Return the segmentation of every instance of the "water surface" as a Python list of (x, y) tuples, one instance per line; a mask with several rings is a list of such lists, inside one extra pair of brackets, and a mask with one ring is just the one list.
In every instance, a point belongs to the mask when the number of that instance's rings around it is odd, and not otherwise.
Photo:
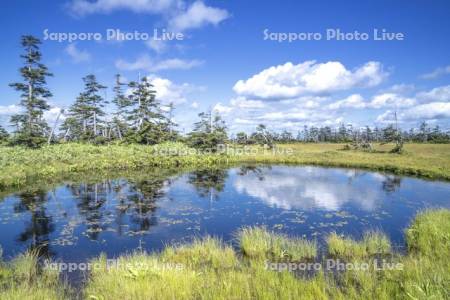
[(348, 234), (358, 238), (365, 231), (375, 229), (383, 230), (399, 248), (404, 245), (404, 230), (417, 212), (428, 207), (450, 207), (450, 183), (435, 182), (359, 170), (313, 167), (273, 166), (244, 166), (230, 169), (200, 170), (185, 173), (156, 170), (144, 171), (118, 178), (91, 179), (87, 176), (82, 182), (75, 181), (45, 188), (30, 188), (9, 195), (0, 200), (0, 243), (6, 260), (28, 249), (38, 247), (41, 253), (59, 261), (82, 262), (103, 252), (112, 257), (139, 249), (151, 251), (162, 249), (166, 244), (187, 241), (196, 236), (213, 235), (231, 242), (238, 227), (253, 225), (264, 225), (276, 231), (318, 240), (323, 243), (323, 238), (332, 231)]

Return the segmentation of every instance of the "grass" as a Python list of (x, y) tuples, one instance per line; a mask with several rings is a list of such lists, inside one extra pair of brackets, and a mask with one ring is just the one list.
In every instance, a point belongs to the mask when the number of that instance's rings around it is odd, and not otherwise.
[(440, 209), (438, 210), (431, 210), (417, 215), (412, 225), (406, 231), (407, 244), (410, 252), (416, 252), (430, 257), (445, 256), (450, 256), (450, 211), (445, 209)]
[(316, 242), (312, 242), (304, 239), (292, 237), (288, 237), (284, 235), (268, 231), (263, 227), (247, 227), (249, 228), (244, 228), (237, 234), (242, 252), (247, 256), (251, 258), (299, 261), (303, 259), (313, 259), (317, 254), (317, 246)]
[(0, 264), (0, 299), (11, 300), (15, 299), (20, 300), (25, 299), (54, 300), (69, 298), (72, 293), (66, 284), (62, 284), (56, 271), (40, 269), (38, 263), (37, 254), (32, 252), (28, 252), (20, 255), (10, 262)]
[[(368, 232), (360, 242), (332, 234), (329, 238), (328, 250), (341, 259), (355, 263), (368, 263), (368, 268), (342, 270), (337, 272), (320, 270), (306, 277), (287, 271), (275, 271), (266, 268), (266, 262), (260, 258), (271, 260), (275, 249), (304, 253), (300, 257), (310, 257), (315, 249), (311, 244), (271, 232), (261, 227), (244, 228), (237, 233), (240, 252), (218, 239), (210, 237), (195, 240), (189, 244), (169, 246), (159, 253), (147, 253), (139, 252), (122, 256), (112, 265), (103, 254), (91, 262), (93, 267), (86, 284), (77, 296), (57, 281), (57, 274), (38, 269), (36, 255), (28, 254), (19, 257), (9, 264), (0, 264), (0, 299), (68, 299), (73, 298), (92, 299), (279, 299), (450, 299), (450, 249), (448, 245), (448, 225), (450, 221), (450, 210), (430, 210), (421, 213), (415, 218), (407, 231), (408, 251), (405, 255), (392, 253), (391, 262), (401, 265), (402, 269), (376, 269), (373, 254), (390, 252), (390, 243), (381, 232)], [(436, 256), (430, 249), (436, 246), (440, 247), (441, 255)], [(344, 249), (355, 247), (359, 250), (348, 252)]]
[(180, 143), (167, 143), (155, 146), (131, 145), (111, 145), (99, 146), (72, 143), (47, 146), (40, 149), (29, 149), (18, 147), (6, 147), (0, 146), (0, 190), (27, 185), (37, 180), (46, 181), (53, 181), (68, 174), (74, 175), (86, 172), (102, 173), (129, 170), (150, 167), (199, 167), (223, 165), (238, 163), (280, 163), (362, 168), (430, 178), (450, 180), (450, 144), (406, 144), (404, 154), (395, 154), (389, 153), (390, 145), (375, 147), (375, 152), (352, 151), (343, 151), (343, 145), (337, 144), (299, 144), (279, 145), (275, 152), (254, 145), (247, 154), (235, 153), (243, 147), (232, 146), (228, 154), (193, 154), (193, 150)]
[(340, 236), (335, 233), (330, 234), (327, 239), (328, 250), (329, 254), (335, 257), (341, 257), (350, 259), (353, 258), (358, 258), (371, 257), (371, 256), (387, 254), (391, 253), (391, 245), (389, 239), (383, 233), (375, 231), (365, 232), (363, 239), (361, 241), (357, 241), (351, 238)]

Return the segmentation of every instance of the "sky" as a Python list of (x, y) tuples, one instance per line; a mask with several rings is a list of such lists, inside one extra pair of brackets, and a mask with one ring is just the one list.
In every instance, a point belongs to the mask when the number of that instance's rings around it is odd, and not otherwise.
[[(252, 131), (261, 122), (274, 131), (288, 130), (295, 133), (305, 125), (338, 127), (341, 123), (357, 126), (385, 126), (394, 122), (394, 111), (402, 128), (417, 128), (422, 121), (450, 129), (450, 4), (448, 0), (311, 1), (203, 0), (91, 0), (35, 1), (2, 1), (0, 12), (2, 35), (0, 52), (0, 125), (7, 126), (11, 115), (20, 111), (20, 95), (7, 84), (20, 80), (21, 52), (20, 35), (31, 34), (42, 40), (43, 61), (54, 75), (47, 81), (53, 95), (49, 102), (53, 108), (44, 116), (53, 123), (59, 110), (69, 108), (83, 88), (82, 77), (94, 73), (101, 83), (109, 87), (104, 96), (111, 101), (115, 74), (120, 73), (128, 82), (148, 75), (157, 92), (157, 98), (164, 104), (175, 103), (174, 119), (183, 133), (189, 131), (200, 112), (212, 109), (224, 117), (231, 132)], [(125, 41), (107, 33), (118, 31), (130, 34)], [(165, 41), (161, 41), (163, 31), (167, 33)]]

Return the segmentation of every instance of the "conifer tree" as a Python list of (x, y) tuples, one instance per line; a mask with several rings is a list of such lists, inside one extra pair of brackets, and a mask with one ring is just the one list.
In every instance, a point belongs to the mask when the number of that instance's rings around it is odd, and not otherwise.
[(198, 115), (200, 120), (194, 124), (194, 129), (189, 135), (188, 141), (190, 146), (203, 150), (207, 150), (213, 152), (217, 151), (219, 145), (225, 144), (227, 137), (226, 127), (225, 123), (222, 119), (218, 114), (213, 115), (211, 111), (203, 112)]
[(133, 133), (128, 136), (128, 141), (144, 144), (155, 144), (165, 140), (165, 137), (168, 131), (167, 123), (167, 119), (162, 112), (160, 104), (156, 99), (156, 92), (146, 76), (139, 82), (130, 82), (129, 87), (133, 89), (129, 99), (131, 106), (127, 119), (130, 123)]
[(23, 81), (10, 84), (15, 90), (21, 92), (21, 98), (20, 105), (23, 109), (23, 112), (12, 116), (10, 121), (15, 129), (14, 143), (25, 145), (31, 147), (37, 147), (46, 142), (45, 136), (49, 133), (49, 128), (43, 117), (45, 111), (49, 110), (50, 106), (48, 105), (47, 101), (52, 95), (47, 86), (46, 78), (52, 75), (45, 65), (41, 63), (42, 54), (39, 49), (40, 40), (30, 35), (22, 36), (21, 44), (26, 52), (20, 57), (24, 59), (24, 66), (20, 68), (20, 73), (22, 77)]
[(108, 102), (100, 94), (102, 90), (106, 89), (106, 87), (97, 82), (95, 75), (90, 74), (83, 78), (84, 84), (85, 84), (84, 91), (80, 93), (75, 102), (69, 109), (69, 116), (65, 121), (61, 129), (66, 132), (70, 133), (73, 139), (95, 141), (102, 140), (100, 133), (101, 129), (106, 130), (106, 122), (102, 117), (106, 115), (103, 109)]
[(129, 128), (127, 121), (127, 111), (131, 104), (131, 102), (129, 98), (125, 96), (123, 91), (123, 87), (127, 85), (121, 81), (121, 77), (120, 73), (115, 75), (116, 80), (115, 85), (113, 89), (114, 93), (114, 98), (111, 102), (115, 104), (115, 111), (113, 115), (112, 125), (117, 137), (122, 140), (125, 135), (126, 135)]
[(9, 136), (8, 132), (0, 125), (0, 142), (3, 142), (7, 140)]

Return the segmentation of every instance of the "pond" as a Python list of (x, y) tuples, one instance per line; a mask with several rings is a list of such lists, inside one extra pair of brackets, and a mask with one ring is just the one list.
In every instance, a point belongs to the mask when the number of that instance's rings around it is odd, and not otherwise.
[(417, 212), (429, 207), (450, 207), (450, 184), (358, 170), (301, 166), (257, 166), (251, 165), (227, 169), (199, 170), (192, 171), (150, 170), (124, 175), (117, 174), (101, 178), (90, 177), (66, 182), (46, 188), (32, 187), (1, 197), (0, 204), (0, 241), (4, 258), (8, 259), (28, 249), (38, 247), (43, 254), (59, 261), (74, 262), (83, 262), (103, 252), (110, 258), (138, 249), (159, 250), (167, 244), (182, 242), (207, 234), (220, 237), (225, 241), (233, 241), (237, 229), (243, 226), (264, 225), (275, 231), (317, 240), (321, 244), (327, 234), (334, 231), (347, 234), (357, 238), (365, 231), (375, 229), (383, 230), (400, 250), (404, 245), (404, 230)]

